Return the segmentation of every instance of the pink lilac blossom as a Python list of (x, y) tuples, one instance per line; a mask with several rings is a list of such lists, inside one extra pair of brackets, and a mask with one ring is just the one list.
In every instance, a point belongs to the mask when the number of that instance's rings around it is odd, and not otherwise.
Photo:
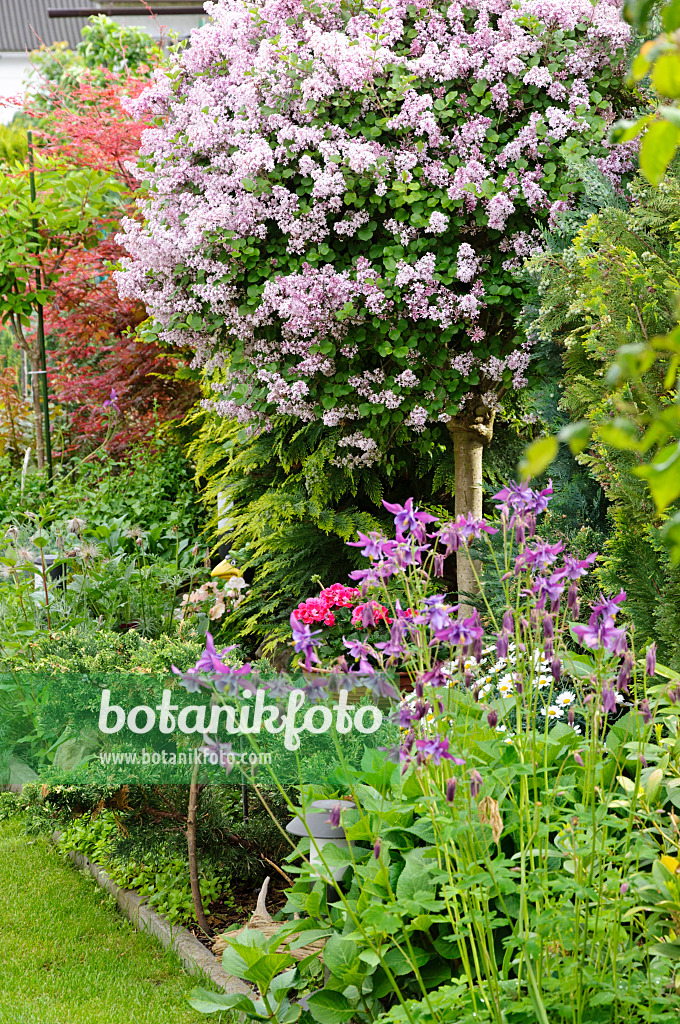
[[(376, 425), (387, 412), (411, 434), (450, 417), (474, 399), (495, 409), (498, 387), (526, 385), (531, 344), (510, 332), (499, 348), (489, 285), (514, 284), (513, 275), (541, 244), (541, 230), (575, 202), (571, 190), (560, 186), (564, 142), (578, 137), (617, 190), (633, 165), (635, 144), (610, 148), (604, 137), (614, 109), (598, 113), (590, 96), (622, 68), (631, 31), (621, 18), (621, 0), (478, 0), (411, 7), (401, 0), (374, 13), (333, 0), (254, 0), (216, 0), (205, 4), (210, 19), (128, 107), (132, 115), (156, 120), (143, 136), (137, 176), (147, 184), (139, 203), (140, 219), (127, 219), (120, 236), (129, 254), (117, 276), (120, 295), (142, 301), (165, 342), (193, 350), (193, 366), (216, 376), (214, 411), (267, 430), (278, 413), (343, 431), (335, 461), (349, 469), (378, 462), (383, 438), (395, 432)], [(431, 366), (442, 350), (447, 374), (433, 388)], [(345, 387), (330, 409), (322, 400), (337, 383)], [(397, 324), (401, 341), (389, 348), (382, 343)], [(399, 91), (384, 80), (409, 83)], [(412, 191), (421, 206), (407, 204)], [(344, 116), (348, 104), (359, 114)]]

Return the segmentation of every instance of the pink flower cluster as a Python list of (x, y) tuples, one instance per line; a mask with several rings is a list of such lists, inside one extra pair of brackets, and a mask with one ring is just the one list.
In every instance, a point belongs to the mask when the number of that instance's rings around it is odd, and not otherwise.
[[(377, 12), (334, 0), (255, 0), (216, 0), (205, 5), (211, 19), (128, 108), (157, 121), (144, 133), (138, 177), (148, 183), (139, 207), (145, 223), (128, 220), (120, 237), (130, 253), (117, 277), (120, 295), (143, 301), (166, 342), (194, 350), (194, 366), (217, 372), (217, 412), (266, 427), (276, 413), (338, 427), (363, 454), (341, 453), (343, 465), (370, 465), (394, 424), (416, 433), (455, 414), (472, 396), (467, 378), (474, 374), (477, 401), (493, 403), (500, 386), (524, 387), (532, 343), (516, 340), (511, 309), (506, 335), (499, 336), (493, 295), (510, 293), (522, 259), (540, 243), (540, 231), (573, 202), (574, 185), (563, 152), (576, 139), (616, 184), (629, 167), (629, 155), (611, 151), (604, 139), (612, 113), (606, 85), (622, 66), (631, 31), (620, 17), (620, 0), (455, 0), (436, 5), (398, 0)], [(365, 370), (382, 374), (368, 401), (362, 392)]]
[(322, 590), (317, 598), (309, 598), (298, 606), (293, 613), (296, 619), (307, 624), (321, 622), (328, 626), (332, 626), (336, 623), (332, 608), (351, 607), (359, 596), (360, 591), (356, 588), (346, 586), (336, 583)]

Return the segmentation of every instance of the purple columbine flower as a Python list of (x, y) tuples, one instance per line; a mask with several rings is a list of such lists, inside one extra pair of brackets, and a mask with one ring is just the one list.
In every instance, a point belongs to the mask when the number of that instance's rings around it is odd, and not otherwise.
[(206, 733), (204, 736), (204, 744), (197, 749), (208, 758), (216, 757), (220, 767), (224, 768), (226, 775), (229, 775), (233, 769), (235, 764), (235, 759), (232, 755), (233, 751), (231, 742), (225, 743), (216, 741), (214, 737)]
[(172, 672), (178, 676), (180, 684), (186, 689), (188, 693), (198, 693), (202, 687), (209, 689), (211, 685), (206, 678), (199, 673), (194, 667), (185, 672), (182, 671), (173, 664), (171, 667)]
[(384, 535), (375, 531), (371, 531), (368, 535), (357, 531), (358, 541), (347, 542), (347, 546), (351, 546), (364, 549), (360, 552), (363, 556), (372, 560), (379, 560), (383, 558), (383, 550), (382, 546), (386, 539)]
[(403, 506), (396, 503), (387, 502), (383, 500), (383, 505), (388, 511), (394, 515), (394, 519), (395, 527), (398, 533), (403, 535), (417, 529), (419, 524), (424, 524), (435, 522), (436, 518), (428, 513), (418, 510), (413, 507), (413, 497), (407, 498)]
[(457, 780), (456, 777), (452, 777), (447, 781), (446, 788), (446, 799), (447, 803), (452, 804), (454, 803), (457, 784)]
[(432, 669), (420, 674), (419, 681), (426, 685), (430, 685), (436, 687), (442, 686), (446, 684), (447, 680), (445, 673), (445, 667), (443, 662), (436, 662)]
[(460, 538), (467, 544), (474, 539), (479, 539), (483, 533), (492, 534), (498, 533), (497, 529), (490, 526), (484, 519), (476, 520), (470, 511), (467, 515), (457, 517), (454, 525), (458, 529)]
[(573, 633), (583, 645), (592, 649), (601, 647), (615, 654), (624, 655), (628, 649), (626, 633), (624, 629), (615, 625), (615, 617), (619, 610), (618, 606), (626, 597), (625, 591), (621, 591), (615, 598), (606, 599), (601, 595), (600, 603), (591, 606), (592, 612), (586, 625), (576, 624), (571, 627)]
[(428, 624), (435, 635), (450, 628), (452, 624), (451, 613), (457, 609), (452, 606), (444, 603), (444, 595), (434, 595), (424, 599), (423, 602), (424, 607), (415, 618), (415, 622)]
[(238, 645), (231, 645), (222, 649), (219, 655), (216, 650), (213, 637), (211, 633), (207, 631), (205, 648), (195, 666), (195, 671), (224, 671), (226, 667), (223, 662), (225, 655), (236, 648)]
[(358, 672), (373, 675), (375, 671), (374, 667), (368, 659), (375, 656), (375, 652), (371, 646), (358, 640), (347, 640), (343, 635), (343, 642), (349, 651), (351, 657), (359, 662)]
[(477, 770), (473, 769), (470, 773), (470, 790), (472, 799), (474, 799), (478, 796), (483, 784), (483, 779), (481, 775)]
[(514, 513), (529, 513), (535, 516), (546, 510), (553, 493), (552, 480), (550, 480), (548, 487), (540, 491), (532, 490), (526, 481), (520, 483), (510, 482), (493, 496), (499, 507), (499, 512), (508, 516)]
[(311, 630), (309, 625), (304, 623), (297, 619), (294, 613), (290, 614), (290, 622), (293, 638), (295, 652), (303, 654), (305, 658), (305, 667), (309, 670), (312, 664), (321, 662), (314, 648), (321, 644), (321, 640), (316, 638), (321, 635), (322, 630)]
[(515, 561), (515, 576), (527, 568), (531, 567), (542, 570), (546, 569), (555, 562), (558, 556), (564, 549), (564, 543), (551, 544), (543, 539), (537, 539), (533, 545), (527, 547), (517, 557)]
[(115, 409), (120, 414), (120, 409), (117, 403), (118, 399), (118, 395), (115, 389), (111, 387), (109, 398), (103, 402), (103, 409), (111, 408)]
[(656, 657), (657, 647), (656, 643), (652, 643), (647, 649), (646, 654), (646, 675), (650, 677), (655, 675), (656, 671)]
[(612, 685), (603, 685), (601, 693), (603, 708), (606, 714), (616, 711), (617, 705), (617, 692)]
[(588, 570), (596, 560), (598, 552), (593, 552), (584, 559), (579, 560), (572, 556), (568, 555), (563, 555), (563, 567), (557, 570), (557, 575), (562, 577), (571, 581), (575, 581), (587, 574)]
[(454, 621), (450, 628), (439, 633), (435, 633), (436, 640), (442, 640), (454, 645), (468, 646), (476, 639), (482, 639), (484, 631), (476, 608), (470, 617)]
[(459, 766), (465, 763), (464, 759), (454, 757), (449, 750), (449, 741), (448, 737), (441, 738), (437, 737), (430, 739), (418, 739), (415, 743), (416, 750), (418, 751), (418, 763), (421, 764), (427, 759), (431, 759), (433, 765), (438, 767), (443, 760), (450, 760)]

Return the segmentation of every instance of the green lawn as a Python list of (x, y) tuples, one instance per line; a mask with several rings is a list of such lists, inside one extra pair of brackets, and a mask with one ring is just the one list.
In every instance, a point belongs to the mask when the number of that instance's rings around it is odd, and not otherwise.
[(155, 941), (137, 932), (118, 911), (114, 899), (97, 887), (93, 879), (65, 863), (47, 839), (26, 840), (17, 821), (0, 822), (0, 1024), (180, 1024), (197, 1024), (208, 1019), (189, 1008), (185, 996), (199, 981), (186, 975), (174, 954), (168, 953)]

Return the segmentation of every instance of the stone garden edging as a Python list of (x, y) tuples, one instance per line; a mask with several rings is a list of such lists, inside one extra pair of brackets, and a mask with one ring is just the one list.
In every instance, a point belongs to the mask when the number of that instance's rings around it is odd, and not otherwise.
[[(212, 953), (204, 947), (200, 941), (184, 927), (172, 925), (144, 902), (136, 892), (118, 886), (102, 867), (84, 855), (73, 851), (68, 851), (68, 857), (77, 867), (89, 871), (99, 886), (107, 891), (116, 899), (118, 906), (134, 927), (157, 938), (165, 948), (171, 948), (179, 957), (188, 973), (209, 979), (225, 994), (251, 994), (251, 989), (245, 982), (228, 974)], [(55, 832), (52, 839), (58, 847), (59, 834)]]

